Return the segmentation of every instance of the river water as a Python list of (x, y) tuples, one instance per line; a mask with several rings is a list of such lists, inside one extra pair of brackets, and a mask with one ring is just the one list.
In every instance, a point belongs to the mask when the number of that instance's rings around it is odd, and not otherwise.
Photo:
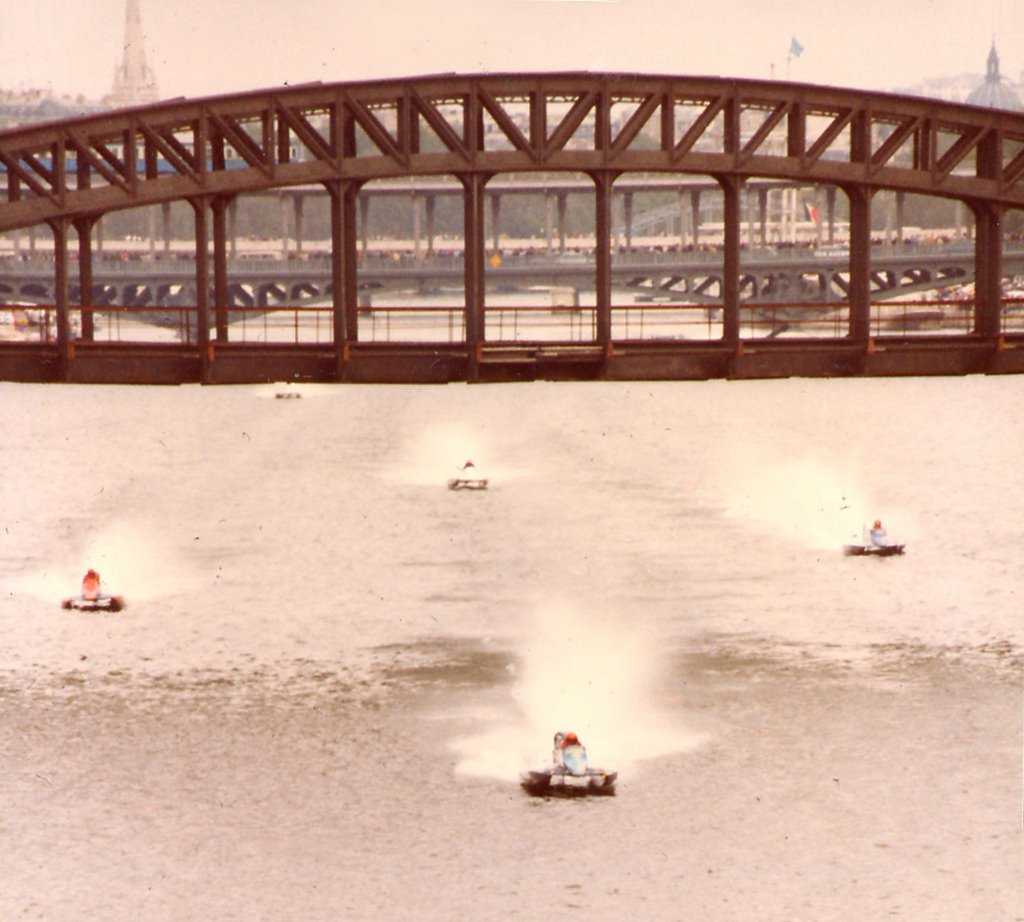
[[(1021, 744), (1023, 434), (1018, 378), (469, 385), (422, 387), (292, 386), (301, 399), (274, 399), (285, 387), (160, 388), (0, 385), (0, 625), (0, 918), (52, 920), (622, 919), (903, 920), (1022, 919)], [(545, 765), (555, 729), (576, 729), (596, 764), (621, 772), (617, 797), (569, 801), (530, 799), (516, 786), (519, 771)], [(62, 611), (88, 565), (129, 602), (116, 616)], [(903, 558), (854, 559), (839, 551), (875, 516), (908, 548)], [(468, 458), (491, 483), (487, 492), (450, 492), (444, 484)]]

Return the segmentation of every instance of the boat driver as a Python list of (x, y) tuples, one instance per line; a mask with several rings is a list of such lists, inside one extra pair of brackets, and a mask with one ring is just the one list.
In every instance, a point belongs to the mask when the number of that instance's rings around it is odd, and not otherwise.
[(876, 547), (884, 547), (888, 545), (887, 533), (880, 520), (876, 519), (870, 531), (870, 537), (872, 545)]
[(91, 601), (95, 601), (99, 599), (101, 594), (101, 582), (100, 575), (94, 569), (90, 568), (83, 577), (82, 584), (82, 596), (84, 600)]

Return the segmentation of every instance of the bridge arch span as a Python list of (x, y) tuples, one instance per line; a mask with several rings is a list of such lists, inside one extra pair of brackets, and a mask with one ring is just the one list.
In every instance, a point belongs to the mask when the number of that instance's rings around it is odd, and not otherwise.
[[(0, 132), (0, 168), (7, 180), (0, 201), (0, 231), (47, 224), (54, 240), (58, 348), (64, 365), (71, 354), (68, 315), (70, 230), (78, 236), (79, 289), (85, 301), (93, 290), (91, 258), (94, 223), (107, 213), (161, 203), (188, 202), (195, 218), (198, 346), (206, 368), (210, 342), (227, 342), (227, 228), (229, 203), (240, 194), (318, 183), (329, 193), (332, 236), (333, 339), (340, 370), (358, 336), (357, 213), (360, 187), (376, 179), (454, 176), (463, 187), (465, 242), (465, 340), (472, 367), (484, 342), (485, 188), (497, 174), (549, 172), (586, 174), (595, 186), (596, 343), (610, 355), (612, 187), (618, 177), (631, 172), (704, 174), (720, 184), (724, 198), (723, 343), (732, 350), (740, 344), (740, 201), (745, 182), (753, 177), (839, 187), (850, 201), (849, 341), (865, 345), (869, 338), (871, 200), (880, 189), (963, 201), (976, 217), (976, 304), (973, 334), (993, 340), (1000, 333), (1001, 221), (1007, 209), (1024, 209), (1024, 115), (920, 98), (805, 84), (686, 76), (575, 72), (429, 76), (369, 82), (305, 85), (194, 100), (182, 100)], [(83, 314), (82, 338), (92, 336)]]

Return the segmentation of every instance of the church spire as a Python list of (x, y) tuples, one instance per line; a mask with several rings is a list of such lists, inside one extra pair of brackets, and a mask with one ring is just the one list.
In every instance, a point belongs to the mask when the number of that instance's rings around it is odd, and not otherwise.
[(1001, 82), (1001, 76), (999, 70), (999, 60), (994, 40), (988, 57), (986, 81), (990, 83), (995, 83), (997, 84)]
[(159, 97), (154, 73), (146, 63), (139, 0), (127, 0), (125, 18), (124, 45), (122, 62), (115, 70), (113, 91), (104, 101), (115, 107), (137, 105), (155, 102)]

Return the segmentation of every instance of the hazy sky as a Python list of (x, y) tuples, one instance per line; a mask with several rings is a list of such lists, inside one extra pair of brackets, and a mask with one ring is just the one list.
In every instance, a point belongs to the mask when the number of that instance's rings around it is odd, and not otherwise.
[[(984, 70), (986, 56), (995, 36), (1003, 73), (1019, 81), (1024, 64), (1024, 0), (703, 0), (429, 0), (141, 0), (147, 59), (155, 71), (162, 97), (199, 96), (316, 80), (327, 82), (454, 71), (475, 72), (514, 70), (606, 70), (770, 78), (785, 79), (873, 89), (891, 89), (915, 84), (924, 78)], [(97, 99), (109, 91), (123, 42), (125, 0), (0, 0), (0, 87), (11, 89), (41, 87)], [(805, 49), (799, 57), (788, 57), (793, 36)]]

